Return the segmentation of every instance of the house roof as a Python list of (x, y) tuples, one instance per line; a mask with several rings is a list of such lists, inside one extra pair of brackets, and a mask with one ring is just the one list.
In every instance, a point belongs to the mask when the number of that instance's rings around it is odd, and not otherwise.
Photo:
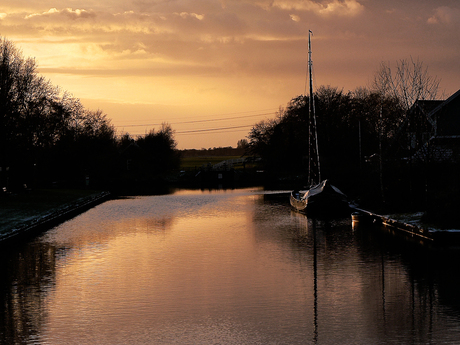
[(460, 136), (460, 114), (459, 110), (460, 98), (460, 89), (446, 100), (417, 100), (409, 110), (407, 116), (395, 135), (393, 145), (392, 143), (390, 151), (397, 151), (401, 144), (397, 144), (402, 140), (405, 142), (404, 135), (407, 131), (411, 121), (410, 120), (412, 115), (424, 117), (433, 130), (429, 135), (440, 136), (447, 136), (451, 137), (456, 135)]
[(414, 103), (414, 106), (418, 107), (426, 113), (430, 113), (432, 110), (436, 108), (444, 102), (443, 100), (419, 100)]
[(435, 129), (435, 136), (445, 136), (460, 135), (460, 90), (452, 95), (445, 101), (432, 110), (427, 116), (430, 121), (435, 121), (436, 124)]
[(417, 100), (409, 111), (409, 113), (413, 112), (416, 108), (421, 110), (423, 114), (425, 114), (427, 119), (433, 127), (434, 128), (436, 127), (436, 123), (430, 115), (433, 111), (435, 109), (442, 105), (445, 102), (441, 100)]
[(444, 102), (440, 101), (442, 102), (432, 110), (430, 112), (427, 116), (431, 116), (442, 109), (444, 107), (448, 105), (455, 99), (460, 96), (460, 88), (457, 92), (452, 95), (446, 100)]

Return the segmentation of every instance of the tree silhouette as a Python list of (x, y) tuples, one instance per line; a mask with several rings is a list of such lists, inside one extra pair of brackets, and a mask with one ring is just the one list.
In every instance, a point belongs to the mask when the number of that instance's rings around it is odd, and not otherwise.
[(428, 67), (424, 66), (422, 60), (414, 60), (411, 56), (410, 61), (406, 59), (402, 59), (396, 62), (396, 68), (392, 69), (390, 63), (382, 62), (374, 77), (373, 85), (373, 89), (383, 96), (398, 99), (402, 107), (406, 111), (418, 100), (434, 100), (438, 95), (440, 80), (428, 74)]

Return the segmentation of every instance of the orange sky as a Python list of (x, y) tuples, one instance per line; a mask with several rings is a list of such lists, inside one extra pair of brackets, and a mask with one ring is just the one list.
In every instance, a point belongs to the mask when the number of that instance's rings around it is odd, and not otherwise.
[(26, 57), (35, 57), (41, 74), (77, 97), (89, 109), (103, 109), (120, 133), (141, 134), (166, 122), (172, 125), (179, 148), (205, 148), (223, 146), (236, 146), (238, 140), (246, 137), (252, 125), (264, 119), (273, 118), (280, 106), (285, 106), (290, 99), (304, 93), (308, 29), (314, 33), (312, 42), (315, 86), (330, 85), (348, 91), (360, 86), (368, 87), (381, 61), (393, 63), (401, 59), (419, 58), (429, 69), (428, 73), (441, 79), (440, 87), (448, 96), (460, 89), (460, 2), (456, 0), (327, 0), (323, 1), (303, 0), (85, 0), (0, 0), (0, 35), (14, 42)]

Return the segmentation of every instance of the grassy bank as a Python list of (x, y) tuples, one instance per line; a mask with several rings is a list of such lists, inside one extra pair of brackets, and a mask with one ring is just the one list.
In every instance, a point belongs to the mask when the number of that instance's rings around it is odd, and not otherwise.
[(72, 203), (82, 198), (98, 193), (98, 191), (90, 190), (50, 189), (40, 189), (21, 193), (5, 195), (0, 196), (0, 234), (6, 232), (17, 225), (47, 214), (67, 204)]
[(209, 164), (213, 165), (221, 162), (227, 160), (240, 158), (240, 156), (198, 156), (196, 157), (183, 157), (181, 160), (181, 169), (184, 170), (188, 170), (199, 169), (204, 166), (206, 166)]

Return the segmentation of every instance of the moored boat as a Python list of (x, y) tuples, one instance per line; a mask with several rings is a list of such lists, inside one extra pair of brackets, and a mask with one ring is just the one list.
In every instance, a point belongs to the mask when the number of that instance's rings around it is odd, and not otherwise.
[(313, 216), (334, 217), (344, 215), (349, 215), (350, 207), (346, 195), (333, 185), (327, 180), (323, 180), (323, 181), (307, 190), (306, 192), (294, 191), (291, 193), (290, 200), (291, 205), (297, 210)]

